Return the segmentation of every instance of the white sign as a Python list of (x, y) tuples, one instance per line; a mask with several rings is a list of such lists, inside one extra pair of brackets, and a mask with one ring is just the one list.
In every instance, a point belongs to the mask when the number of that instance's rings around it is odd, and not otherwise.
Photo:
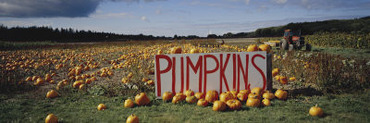
[(261, 87), (264, 91), (267, 87), (268, 67), (267, 56), (266, 52), (261, 51), (259, 52), (238, 52), (216, 53), (204, 54), (206, 53), (196, 54), (175, 54), (155, 55), (155, 78), (156, 82), (155, 88), (156, 96), (161, 97), (162, 93), (169, 91), (173, 93), (184, 92), (190, 89), (196, 92), (203, 92), (205, 93), (209, 90), (217, 90), (219, 93), (227, 91), (238, 90), (251, 89), (255, 87)]

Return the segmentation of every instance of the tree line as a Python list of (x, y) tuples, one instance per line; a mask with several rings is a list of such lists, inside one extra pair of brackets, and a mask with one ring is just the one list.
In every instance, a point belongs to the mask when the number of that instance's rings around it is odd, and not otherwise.
[(329, 32), (334, 33), (338, 32), (352, 34), (366, 34), (370, 33), (370, 16), (369, 16), (357, 19), (339, 20), (330, 20), (324, 21), (308, 22), (292, 23), (282, 26), (264, 28), (260, 28), (253, 32), (242, 32), (234, 34), (230, 32), (216, 37), (223, 38), (242, 38), (263, 37), (278, 37), (283, 36), (284, 31), (285, 29), (289, 29), (297, 31), (301, 31), (302, 36), (303, 35), (311, 35), (316, 33)]

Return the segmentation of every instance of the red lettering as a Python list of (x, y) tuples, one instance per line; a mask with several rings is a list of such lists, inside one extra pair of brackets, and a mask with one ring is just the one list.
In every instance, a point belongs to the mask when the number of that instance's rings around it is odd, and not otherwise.
[[(219, 63), (217, 59), (214, 55), (204, 55), (204, 87), (203, 91), (206, 92), (208, 91), (206, 91), (207, 81), (207, 74), (213, 73), (216, 72), (219, 67)], [(216, 67), (214, 69), (208, 70), (207, 67), (207, 58), (212, 58), (216, 63)]]
[[(238, 80), (237, 87), (237, 91), (239, 91), (240, 87), (240, 71), (241, 71), (243, 76), (245, 87), (245, 89), (248, 89), (248, 72), (249, 58), (249, 54), (246, 54), (246, 63), (245, 72), (243, 68), (241, 59), (239, 53), (238, 55)], [(235, 90), (235, 86), (234, 84), (234, 88)]]
[(223, 54), (220, 54), (220, 94), (222, 91), (222, 83), (223, 85), (222, 81), (224, 80), (227, 91), (230, 91), (229, 88), (225, 74), (225, 70), (228, 63), (229, 62), (230, 54), (227, 54), (226, 61), (224, 65), (223, 62)]
[(176, 94), (175, 86), (176, 84), (176, 74), (175, 76), (176, 72), (176, 60), (174, 56), (172, 59), (173, 63), (172, 61), (173, 65), (171, 66), (173, 66), (172, 73), (172, 93), (175, 94)]
[(195, 66), (194, 65), (189, 57), (188, 55), (186, 58), (186, 64), (187, 68), (185, 69), (187, 69), (186, 78), (187, 79), (186, 84), (186, 90), (190, 89), (189, 88), (189, 65), (195, 73), (196, 74), (198, 73), (198, 69), (200, 71), (199, 74), (199, 92), (202, 92), (202, 58), (204, 57), (200, 56), (199, 56), (198, 60)]
[[(156, 74), (157, 82), (156, 80), (157, 90), (157, 96), (161, 96), (161, 79), (160, 75), (163, 73), (167, 73), (171, 68), (172, 66), (172, 62), (170, 58), (171, 57), (169, 57), (165, 55), (156, 55), (155, 59), (156, 65)], [(159, 58), (160, 59), (164, 59), (168, 62), (168, 66), (163, 70), (160, 70)]]
[(184, 64), (183, 61), (184, 63), (184, 59), (182, 56), (181, 58), (181, 91), (179, 92), (183, 93), (184, 85)]
[(266, 58), (260, 54), (257, 54), (253, 56), (252, 59), (252, 64), (262, 76), (263, 80), (263, 88), (261, 89), (265, 90), (266, 86), (266, 78), (263, 72), (255, 63), (255, 59), (256, 57), (260, 57), (264, 59)]

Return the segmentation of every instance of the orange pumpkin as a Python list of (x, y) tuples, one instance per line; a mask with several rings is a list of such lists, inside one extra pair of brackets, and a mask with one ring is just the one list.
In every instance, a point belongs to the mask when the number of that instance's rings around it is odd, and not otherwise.
[(250, 92), (250, 90), (245, 90), (247, 89), (243, 90), (240, 90), (239, 93), (245, 93), (247, 96)]
[(262, 100), (262, 105), (265, 106), (270, 106), (271, 104), (270, 100), (266, 98)]
[(79, 81), (75, 81), (72, 86), (74, 87), (72, 88), (79, 88), (80, 85), (84, 83), (83, 82), (82, 80), (77, 80)]
[(256, 87), (252, 89), (251, 92), (253, 94), (257, 95), (261, 95), (262, 91), (262, 88), (258, 87)]
[(199, 99), (197, 102), (198, 107), (199, 106), (203, 106), (204, 107), (208, 106), (208, 102), (204, 99)]
[(167, 91), (168, 92), (163, 93), (162, 98), (163, 101), (168, 102), (166, 101), (172, 100), (173, 96), (173, 94), (172, 93)]
[(263, 98), (268, 99), (270, 100), (275, 98), (275, 95), (272, 93), (268, 91), (267, 90), (264, 94), (263, 92), (263, 96), (262, 94)]
[(286, 91), (279, 89), (275, 92), (275, 97), (281, 100), (283, 100), (287, 99), (287, 91)]
[(211, 91), (207, 91), (205, 98), (205, 100), (209, 102), (213, 102), (217, 100), (218, 100), (218, 92), (214, 90), (209, 90)]
[(289, 80), (291, 81), (295, 81), (296, 79), (296, 77), (290, 77)]
[(51, 90), (47, 92), (46, 97), (47, 98), (54, 98), (58, 96), (58, 94), (55, 90)]
[(185, 100), (186, 97), (187, 96), (182, 93), (180, 92), (175, 94), (179, 96), (181, 101), (184, 100)]
[(101, 110), (105, 110), (107, 107), (106, 108), (105, 104), (102, 104), (102, 103), (98, 105), (97, 109), (100, 111)]
[(233, 96), (235, 100), (237, 97), (238, 92), (235, 90), (230, 91), (230, 92)]
[(36, 85), (40, 85), (44, 83), (44, 80), (41, 78), (37, 78), (35, 83), (33, 84)]
[(135, 103), (140, 106), (149, 104), (150, 103), (150, 99), (147, 97), (146, 93), (142, 92), (142, 93), (136, 95), (135, 98)]
[(194, 96), (187, 96), (186, 98), (186, 102), (189, 103), (196, 103), (197, 102), (197, 98)]
[(234, 99), (234, 97), (232, 93), (228, 92), (224, 92), (220, 94), (220, 99), (219, 97), (220, 101), (226, 102), (231, 99)]
[(283, 84), (287, 84), (288, 82), (288, 81), (287, 77), (283, 76), (282, 75), (279, 79), (280, 83)]
[(319, 116), (319, 117), (323, 116), (324, 112), (323, 111), (320, 107), (319, 108), (317, 104), (316, 106), (310, 108), (309, 113), (311, 116)]
[(195, 49), (191, 49), (190, 51), (190, 54), (199, 53), (199, 49), (193, 48)]
[(260, 51), (266, 51), (268, 54), (271, 50), (271, 46), (267, 44), (263, 44), (258, 47)]
[(51, 113), (50, 115), (49, 113), (45, 119), (45, 123), (57, 123), (58, 122), (58, 118), (53, 114)]
[(180, 101), (184, 100), (182, 95), (175, 95), (172, 99), (172, 103), (175, 104), (179, 103)]
[(248, 99), (251, 99), (249, 98), (254, 99), (260, 99), (260, 96), (252, 93), (251, 93), (248, 95)]
[(274, 77), (279, 74), (280, 71), (279, 68), (276, 68), (272, 70), (272, 76), (274, 76)]
[(182, 52), (182, 48), (180, 47), (173, 47), (170, 52), (173, 54), (181, 54)]
[(230, 99), (232, 100), (228, 100), (226, 103), (229, 108), (229, 109), (233, 110), (237, 110), (241, 108), (241, 102), (239, 100), (235, 99)]
[(205, 94), (201, 92), (196, 92), (195, 95), (196, 98), (199, 99), (204, 99), (205, 98)]
[(247, 94), (245, 93), (239, 93), (238, 92), (237, 97), (240, 101), (246, 101), (247, 99)]
[(253, 45), (249, 45), (247, 49), (247, 53), (248, 52), (258, 51), (259, 50), (256, 44), (251, 44)]
[(127, 118), (126, 123), (139, 123), (139, 118), (134, 114), (132, 114)]
[(186, 90), (185, 94), (188, 98), (188, 96), (193, 96), (194, 94), (194, 90), (193, 92), (190, 88), (189, 90)]
[(126, 99), (124, 103), (124, 107), (126, 108), (130, 108), (134, 107), (134, 102), (130, 99)]
[(260, 104), (260, 100), (258, 99), (252, 98), (248, 98), (246, 104), (246, 106), (251, 107), (258, 107)]
[(213, 109), (212, 107), (213, 111), (224, 111), (226, 108), (226, 103), (222, 101), (217, 100), (213, 102)]

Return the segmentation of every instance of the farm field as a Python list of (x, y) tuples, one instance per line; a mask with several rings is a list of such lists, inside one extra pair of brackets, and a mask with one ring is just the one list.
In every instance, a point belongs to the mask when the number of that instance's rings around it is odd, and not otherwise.
[[(278, 77), (274, 76), (273, 87), (273, 92), (279, 89), (288, 91), (288, 100), (281, 100), (275, 99), (271, 100), (271, 106), (263, 107), (247, 107), (244, 101), (240, 110), (219, 112), (213, 111), (211, 103), (206, 107), (201, 107), (194, 104), (189, 104), (184, 101), (177, 104), (169, 102), (164, 102), (160, 99), (155, 99), (154, 90), (154, 54), (170, 54), (172, 47), (182, 47), (182, 53), (189, 53), (195, 48), (201, 53), (234, 52), (246, 52), (248, 44), (256, 44), (255, 39), (236, 39), (231, 41), (225, 39), (225, 45), (219, 45), (219, 40), (210, 40), (204, 41), (198, 40), (162, 41), (118, 42), (79, 44), (53, 44), (51, 48), (43, 47), (0, 51), (1, 84), (0, 89), (0, 122), (43, 122), (48, 114), (52, 113), (58, 117), (59, 122), (125, 122), (127, 117), (132, 114), (138, 115), (140, 122), (244, 122), (248, 121), (257, 122), (369, 122), (370, 108), (370, 95), (369, 88), (370, 58), (368, 49), (348, 49), (343, 51), (339, 49), (323, 47), (314, 47), (313, 52), (299, 51), (283, 51), (273, 48), (273, 68), (279, 69)], [(150, 104), (146, 106), (136, 106), (132, 108), (124, 108), (125, 99), (134, 99), (136, 94), (145, 92), (150, 100)], [(324, 110), (324, 115), (320, 117), (309, 116), (309, 109), (317, 104)], [(58, 96), (54, 98), (45, 98), (49, 90), (55, 90)], [(281, 83), (279, 76), (288, 78), (295, 77), (285, 84)], [(104, 103), (108, 109), (99, 112), (97, 107), (100, 103)]]

